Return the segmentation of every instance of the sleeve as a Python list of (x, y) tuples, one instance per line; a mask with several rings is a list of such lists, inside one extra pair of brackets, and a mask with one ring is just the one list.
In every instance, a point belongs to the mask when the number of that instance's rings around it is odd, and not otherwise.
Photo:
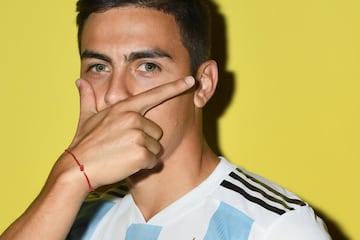
[(315, 215), (314, 211), (311, 207), (307, 206), (303, 206), (295, 210), (288, 212), (280, 217), (268, 230), (265, 236), (265, 240), (331, 240), (331, 238), (327, 231), (327, 229), (322, 219)]

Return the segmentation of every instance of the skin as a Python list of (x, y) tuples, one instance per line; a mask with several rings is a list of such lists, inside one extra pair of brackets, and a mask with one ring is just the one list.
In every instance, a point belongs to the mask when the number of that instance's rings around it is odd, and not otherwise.
[[(159, 11), (143, 8), (126, 7), (112, 9), (102, 13), (91, 14), (85, 24), (81, 44), (81, 77), (77, 82), (80, 95), (80, 117), (77, 131), (73, 140), (69, 147), (84, 166), (92, 184), (95, 188), (128, 179), (131, 193), (146, 221), (177, 199), (198, 185), (213, 171), (219, 160), (206, 143), (202, 134), (202, 108), (210, 98), (215, 90), (217, 79), (217, 67), (215, 61), (206, 61), (199, 68), (196, 77), (199, 87), (194, 88), (195, 83), (194, 78), (190, 76), (190, 63), (189, 54), (182, 44), (178, 27), (173, 17)], [(69, 154), (64, 153), (56, 162), (43, 189), (38, 197), (21, 217), (2, 235), (0, 239), (26, 239), (30, 236), (35, 239), (64, 239), (82, 203), (89, 191), (87, 184), (77, 165)]]

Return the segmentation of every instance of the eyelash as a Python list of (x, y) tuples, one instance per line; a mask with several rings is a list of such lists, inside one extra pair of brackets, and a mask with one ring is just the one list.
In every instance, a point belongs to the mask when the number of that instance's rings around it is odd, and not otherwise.
[[(158, 64), (151, 62), (144, 62), (139, 65), (138, 70), (145, 73), (150, 74), (154, 73), (156, 71), (161, 71), (161, 69)], [(109, 71), (107, 66), (104, 64), (96, 63), (98, 64), (93, 64), (88, 67), (86, 71), (87, 72), (94, 71), (92, 72), (98, 73), (103, 72), (107, 72)], [(149, 65), (154, 69), (146, 70), (147, 65), (148, 67)], [(99, 67), (101, 67), (101, 69), (96, 69)], [(141, 69), (142, 68), (144, 69)]]
[[(106, 72), (105, 68), (106, 69), (107, 68), (105, 64), (93, 64), (89, 66), (87, 70), (87, 72), (88, 72), (94, 69), (95, 72)], [(104, 69), (100, 70), (95, 70), (95, 68), (99, 67), (100, 66)]]
[[(158, 65), (152, 62), (145, 62), (141, 64), (140, 64), (138, 68), (139, 69), (143, 66), (145, 69), (143, 70), (139, 70), (142, 71), (148, 73), (152, 73), (156, 71), (157, 70), (159, 70), (160, 72), (161, 69)], [(146, 70), (146, 65), (147, 66), (149, 66), (149, 65), (153, 68), (155, 69), (150, 70)]]

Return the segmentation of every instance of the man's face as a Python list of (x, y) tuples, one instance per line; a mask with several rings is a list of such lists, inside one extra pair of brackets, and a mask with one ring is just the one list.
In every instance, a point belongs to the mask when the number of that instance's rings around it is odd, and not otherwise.
[[(98, 111), (100, 111), (120, 101), (155, 87), (190, 75), (190, 61), (188, 53), (181, 41), (179, 30), (174, 18), (162, 12), (146, 8), (126, 7), (112, 9), (102, 13), (91, 14), (86, 21), (83, 31), (81, 42), (81, 77), (89, 81), (95, 92)], [(193, 103), (193, 94), (187, 93), (165, 102), (150, 110), (145, 116), (159, 125), (163, 131), (163, 137), (161, 141), (165, 151), (165, 156), (171, 154), (182, 141), (183, 136), (192, 131), (191, 127), (195, 124), (195, 115), (196, 109)]]

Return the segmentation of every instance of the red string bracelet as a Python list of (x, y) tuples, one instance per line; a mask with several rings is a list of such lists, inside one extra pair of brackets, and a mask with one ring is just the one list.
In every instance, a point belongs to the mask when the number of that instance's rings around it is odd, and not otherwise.
[(93, 188), (89, 179), (85, 171), (84, 167), (85, 166), (80, 163), (75, 155), (76, 154), (73, 154), (70, 150), (66, 149), (65, 152), (71, 155), (79, 167), (81, 172), (82, 172), (87, 182), (89, 189), (91, 192), (94, 191), (94, 188)]

